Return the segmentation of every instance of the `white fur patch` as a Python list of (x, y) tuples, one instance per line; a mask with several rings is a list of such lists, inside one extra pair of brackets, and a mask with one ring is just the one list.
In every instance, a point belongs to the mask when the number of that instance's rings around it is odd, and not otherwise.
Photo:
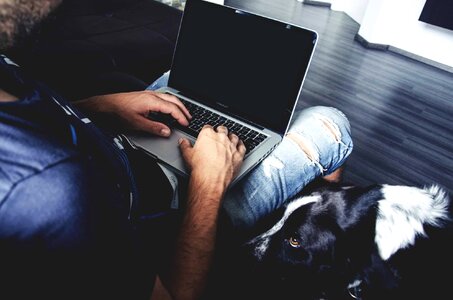
[(384, 185), (382, 190), (384, 198), (379, 201), (375, 241), (378, 247), (381, 258), (385, 260), (389, 259), (393, 254), (399, 250), (414, 244), (416, 236), (420, 235), (424, 236), (423, 224), (428, 224), (432, 226), (440, 227), (443, 220), (449, 219), (448, 214), (448, 208), (449, 200), (445, 192), (436, 185), (422, 189), (404, 186), (394, 186)]
[(7, 57), (3, 55), (0, 55), (4, 60), (7, 64), (12, 65), (18, 67), (20, 66), (18, 65), (13, 61), (11, 60)]
[(261, 259), (267, 251), (269, 244), (270, 238), (283, 227), (286, 221), (293, 212), (297, 209), (309, 203), (316, 202), (322, 198), (318, 195), (314, 196), (309, 196), (303, 197), (296, 199), (288, 204), (285, 211), (283, 216), (272, 228), (248, 242), (248, 244), (255, 244), (254, 254), (257, 259)]

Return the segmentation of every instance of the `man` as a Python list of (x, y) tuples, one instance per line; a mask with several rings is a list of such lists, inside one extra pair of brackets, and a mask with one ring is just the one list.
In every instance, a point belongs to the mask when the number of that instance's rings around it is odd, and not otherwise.
[[(180, 140), (180, 149), (191, 171), (182, 221), (169, 269), (158, 275), (159, 259), (153, 249), (161, 246), (159, 241), (143, 234), (136, 220), (142, 204), (154, 201), (137, 186), (134, 174), (119, 137), (106, 135), (81, 113), (47, 87), (33, 80), (5, 56), (0, 56), (0, 276), (2, 284), (0, 299), (15, 299), (35, 298), (44, 299), (146, 299), (197, 299), (202, 295), (214, 249), (220, 207), (236, 230), (247, 230), (262, 217), (273, 210), (318, 175), (334, 176), (352, 149), (348, 123), (344, 116), (335, 109), (317, 107), (304, 111), (295, 122), (288, 136), (268, 158), (240, 183), (227, 191), (228, 186), (240, 166), (245, 153), (245, 145), (223, 127), (214, 128), (206, 126), (193, 146), (185, 139)], [(174, 97), (149, 91), (92, 97), (76, 104), (80, 109), (114, 115), (124, 121), (124, 125), (166, 137), (172, 133), (166, 125), (148, 120), (146, 116), (151, 110), (169, 113), (183, 125), (188, 125), (190, 114), (180, 101)], [(0, 47), (6, 50), (22, 38), (51, 11), (60, 4), (59, 0), (25, 1), (17, 0), (0, 0)], [(147, 179), (156, 192), (161, 188), (157, 170)]]

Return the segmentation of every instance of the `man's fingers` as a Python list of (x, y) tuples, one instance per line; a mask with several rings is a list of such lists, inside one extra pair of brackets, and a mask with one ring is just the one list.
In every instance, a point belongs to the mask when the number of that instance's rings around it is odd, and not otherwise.
[(159, 122), (153, 121), (150, 120), (146, 118), (142, 118), (142, 119), (137, 121), (136, 123), (137, 128), (136, 129), (151, 133), (160, 136), (166, 137), (170, 136), (171, 132), (170, 128), (164, 124)]
[(191, 117), (192, 117), (190, 113), (184, 105), (176, 96), (164, 93), (157, 93), (157, 95), (161, 98), (165, 100), (173, 103), (178, 106), (178, 107), (184, 114), (187, 119), (191, 119)]
[(232, 133), (230, 133), (229, 136), (229, 138), (232, 143), (234, 147), (237, 147), (239, 141), (239, 137), (236, 135)]
[(200, 132), (201, 134), (201, 131), (212, 130), (214, 130), (212, 126), (210, 125), (204, 125), (201, 130)]
[(218, 126), (216, 129), (217, 132), (220, 133), (228, 134), (228, 129), (226, 127), (222, 126)]
[(246, 152), (246, 147), (243, 141), (241, 140), (240, 139), (237, 145), (238, 152), (240, 153), (242, 157), (244, 157)]
[[(189, 124), (189, 119), (185, 112), (181, 109), (181, 107), (174, 103), (170, 101), (166, 101), (155, 94), (153, 101), (149, 101), (148, 106), (148, 111), (160, 112), (161, 113), (171, 115), (171, 117), (180, 123), (181, 125), (186, 126)], [(188, 110), (184, 108), (186, 112)]]
[(180, 138), (178, 142), (179, 142), (179, 147), (183, 156), (183, 157), (187, 162), (187, 159), (192, 148), (192, 146), (189, 140), (185, 138)]
[(164, 113), (169, 114), (182, 125), (186, 126), (190, 123), (188, 118), (181, 110), (176, 104), (167, 101), (163, 101), (160, 111)]

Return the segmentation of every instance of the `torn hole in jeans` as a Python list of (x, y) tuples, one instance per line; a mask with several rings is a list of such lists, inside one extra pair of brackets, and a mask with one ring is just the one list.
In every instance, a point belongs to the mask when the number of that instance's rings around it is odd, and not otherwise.
[(306, 138), (299, 134), (293, 132), (289, 132), (286, 136), (291, 140), (296, 143), (305, 154), (310, 161), (320, 169), (322, 175), (326, 171), (319, 161), (319, 154), (317, 150), (314, 146), (313, 143), (309, 142)]

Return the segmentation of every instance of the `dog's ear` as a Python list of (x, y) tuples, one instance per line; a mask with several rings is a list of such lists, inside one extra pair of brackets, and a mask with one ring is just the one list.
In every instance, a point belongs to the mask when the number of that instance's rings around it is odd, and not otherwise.
[[(323, 239), (324, 236), (328, 236), (323, 244), (324, 251), (324, 257), (320, 263), (327, 265), (331, 268), (341, 267), (342, 269), (348, 257), (347, 255), (348, 251), (347, 234), (343, 229), (337, 222), (338, 219), (335, 213), (330, 212), (330, 214), (328, 210), (323, 213), (319, 214), (316, 218), (316, 228), (325, 230), (319, 231), (320, 239)], [(328, 270), (324, 268), (324, 271)]]
[(350, 244), (348, 241), (347, 233), (339, 225), (336, 221), (336, 217), (328, 214), (324, 214), (319, 216), (317, 221), (324, 227), (329, 229), (332, 235), (336, 239), (332, 239), (328, 245), (329, 249), (325, 254), (326, 255), (322, 262), (318, 267), (318, 270), (316, 282), (321, 284), (320, 290), (324, 292), (327, 299), (343, 299), (345, 288), (348, 284), (350, 272), (350, 264), (351, 260), (349, 250)]
[(336, 217), (330, 215), (326, 215), (321, 218), (323, 223), (327, 225), (335, 236), (335, 240), (332, 246), (331, 252), (332, 260), (335, 265), (342, 265), (347, 262), (348, 256), (348, 246), (349, 248), (348, 239), (348, 235), (347, 237), (348, 232), (343, 229), (338, 223)]

